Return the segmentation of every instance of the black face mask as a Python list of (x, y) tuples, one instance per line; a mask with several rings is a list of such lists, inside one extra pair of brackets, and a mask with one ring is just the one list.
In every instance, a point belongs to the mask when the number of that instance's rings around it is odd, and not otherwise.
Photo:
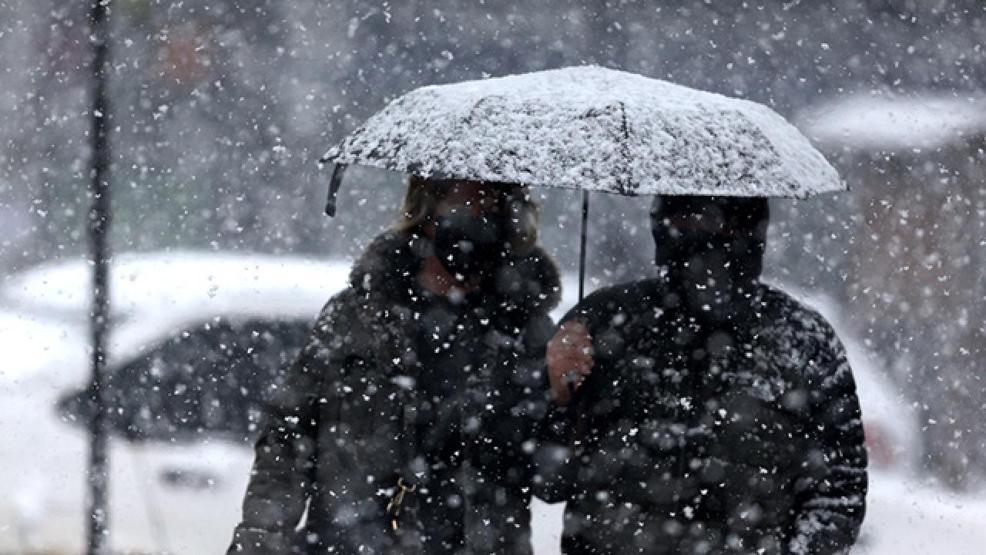
[(692, 230), (673, 234), (667, 228), (662, 226), (654, 230), (655, 246), (655, 264), (667, 269), (671, 277), (681, 280), (705, 284), (710, 280), (719, 286), (726, 287), (733, 283), (738, 284), (755, 280), (759, 277), (762, 267), (763, 244), (755, 238), (750, 236), (728, 237), (713, 232)]
[[(699, 199), (690, 201), (690, 205), (681, 206), (683, 200), (677, 199), (661, 206), (652, 216), (652, 232), (655, 242), (655, 263), (667, 271), (668, 284), (676, 294), (676, 298), (692, 312), (704, 313), (715, 319), (729, 318), (735, 311), (735, 302), (752, 291), (752, 286), (761, 275), (765, 246), (764, 233), (768, 214), (765, 200), (759, 207), (752, 201), (716, 201)], [(664, 218), (702, 212), (702, 203), (719, 202), (718, 218), (726, 217), (723, 223), (726, 233), (721, 233), (707, 229), (680, 227), (673, 229), (664, 223)], [(730, 208), (740, 214), (754, 216), (742, 218), (731, 213)], [(718, 212), (706, 209), (706, 217)]]
[(655, 239), (659, 241), (655, 253), (655, 263), (666, 269), (669, 286), (677, 293), (677, 297), (690, 312), (703, 313), (715, 320), (727, 319), (735, 310), (737, 301), (752, 290), (752, 284), (760, 274), (761, 255), (749, 252), (747, 241), (736, 238), (728, 238), (710, 232), (690, 231), (672, 238), (670, 232), (660, 239), (661, 233), (655, 233)]
[(468, 281), (478, 278), (485, 278), (492, 274), (506, 255), (506, 244), (502, 227), (496, 219), (487, 216), (479, 217), (469, 214), (451, 214), (437, 219), (435, 237), (433, 242), (435, 255), (443, 266), (460, 281)]

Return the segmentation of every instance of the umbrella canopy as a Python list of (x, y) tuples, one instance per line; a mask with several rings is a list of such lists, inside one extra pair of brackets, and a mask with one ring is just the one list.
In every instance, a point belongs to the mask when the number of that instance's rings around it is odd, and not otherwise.
[(802, 197), (846, 188), (835, 170), (796, 128), (767, 106), (593, 65), (417, 88), (395, 100), (325, 154), (321, 163), (356, 164), (434, 177), (614, 192), (621, 194), (677, 194), (729, 196)]

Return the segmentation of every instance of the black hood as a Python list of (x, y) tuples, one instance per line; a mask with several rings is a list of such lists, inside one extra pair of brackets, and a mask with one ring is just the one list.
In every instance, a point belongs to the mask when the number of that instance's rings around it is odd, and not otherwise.
[[(420, 290), (416, 279), (424, 259), (431, 254), (432, 249), (427, 238), (389, 231), (376, 237), (354, 264), (350, 276), (350, 283), (353, 288), (388, 304), (410, 304)], [(487, 301), (503, 310), (525, 314), (549, 312), (559, 304), (561, 296), (561, 283), (559, 270), (548, 254), (541, 247), (535, 247), (524, 256), (507, 258), (490, 278), (483, 283), (480, 291)]]
[(655, 241), (655, 263), (666, 271), (667, 283), (674, 296), (689, 313), (702, 312), (715, 319), (728, 318), (736, 313), (737, 301), (752, 294), (761, 275), (766, 245), (766, 234), (769, 221), (769, 207), (767, 199), (693, 196), (664, 196), (655, 199), (651, 212), (652, 233)]

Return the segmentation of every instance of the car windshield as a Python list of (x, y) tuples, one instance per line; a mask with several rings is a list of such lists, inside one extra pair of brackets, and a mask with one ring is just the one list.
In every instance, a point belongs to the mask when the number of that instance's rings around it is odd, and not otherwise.
[[(255, 435), (264, 404), (282, 380), (285, 369), (299, 353), (311, 324), (304, 320), (261, 320), (231, 321), (222, 319), (197, 324), (183, 329), (143, 355), (115, 368), (109, 389), (113, 411), (108, 419), (113, 432), (128, 439), (169, 441), (198, 439), (204, 434), (248, 442)], [(81, 424), (87, 422), (91, 404), (89, 392), (84, 390), (71, 393), (60, 400), (59, 408), (64, 417)]]

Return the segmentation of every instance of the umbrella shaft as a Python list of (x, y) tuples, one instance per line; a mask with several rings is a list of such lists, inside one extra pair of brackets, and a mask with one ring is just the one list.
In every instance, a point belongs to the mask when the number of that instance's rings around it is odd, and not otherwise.
[(582, 190), (582, 210), (579, 259), (579, 274), (578, 297), (580, 303), (584, 296), (584, 288), (586, 261), (587, 241), (588, 212), (589, 206), (589, 190)]

